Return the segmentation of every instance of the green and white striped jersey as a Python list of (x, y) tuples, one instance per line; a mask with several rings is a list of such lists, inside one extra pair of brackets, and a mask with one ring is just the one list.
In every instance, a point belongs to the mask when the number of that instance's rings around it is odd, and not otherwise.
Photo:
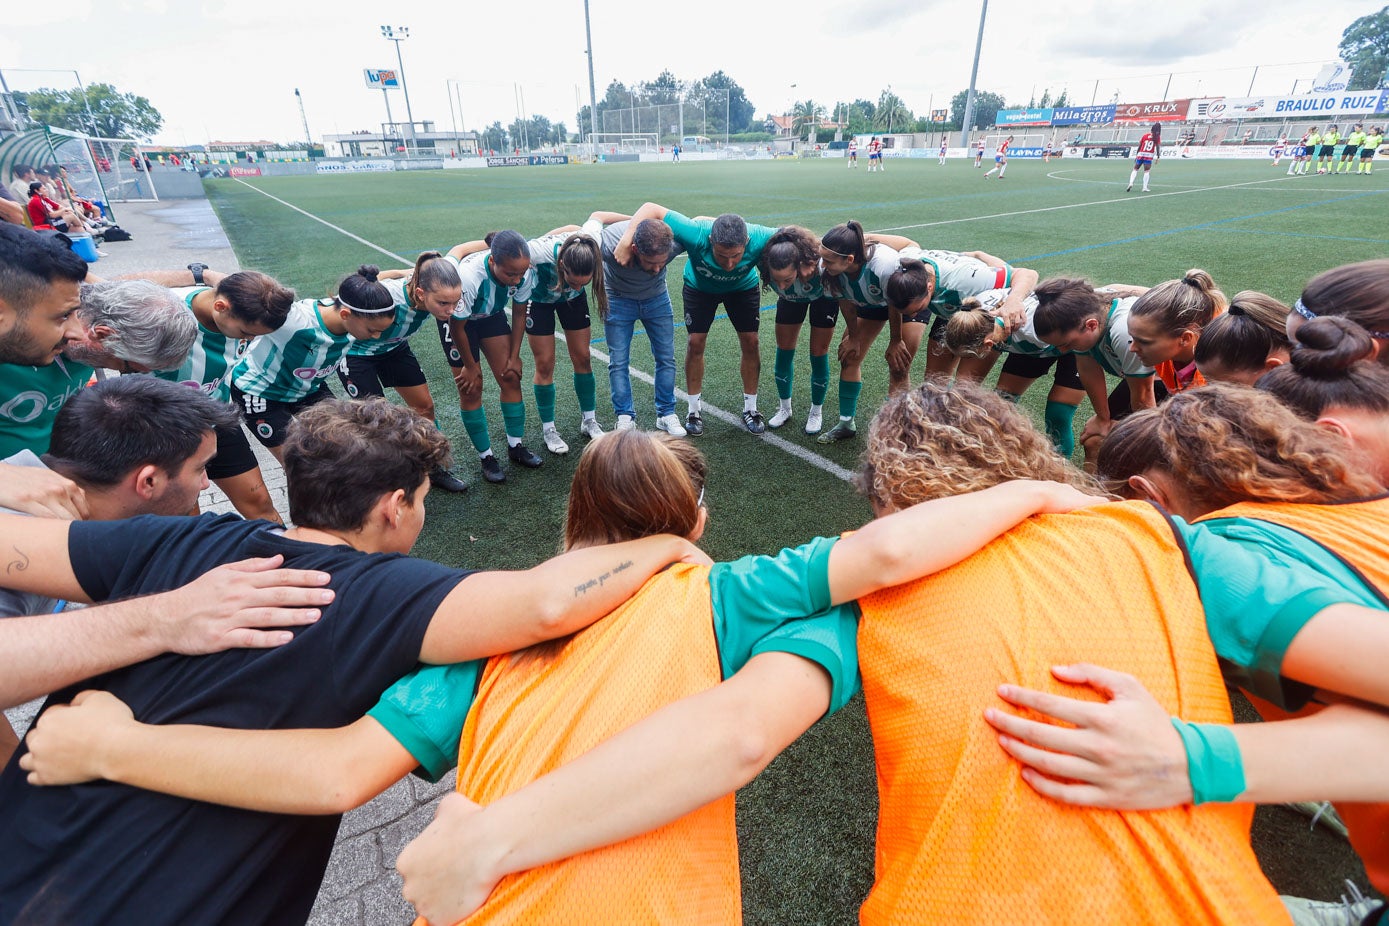
[(957, 311), (964, 300), (990, 290), (1009, 286), (1011, 281), (1011, 267), (994, 268), (973, 257), (954, 251), (907, 248), (900, 252), (900, 257), (918, 259), (932, 267), (936, 280), (935, 287), (929, 306), (933, 314), (947, 319)]
[(375, 356), (385, 354), (406, 342), (432, 317), (428, 311), (409, 305), (406, 294), (411, 279), (398, 279), (378, 280), (393, 295), (395, 311), (392, 325), (385, 330), (379, 338), (365, 341), (353, 339), (347, 351), (348, 356)]
[[(1003, 352), (1039, 357), (1059, 357), (1063, 353), (1036, 336), (1034, 318), (1038, 303), (1035, 295), (1029, 295), (1023, 302), (1026, 318), (1024, 325), (1009, 336), (997, 349)], [(983, 307), (994, 313), (1010, 294), (1010, 287), (989, 290), (975, 296)]]
[(892, 248), (880, 243), (873, 246), (873, 253), (856, 278), (843, 274), (838, 275), (839, 298), (847, 299), (860, 306), (887, 306), (887, 301), (884, 290), (886, 279), (901, 266), (898, 252)]
[[(215, 328), (208, 329), (199, 321), (197, 338), (182, 365), (176, 369), (153, 371), (155, 376), (195, 388), (220, 402), (230, 403), (231, 372), (247, 349), (249, 344), (246, 340), (229, 338)], [(193, 300), (201, 292), (208, 291), (211, 287), (195, 286), (172, 289), (184, 302), (191, 314)]]
[(592, 238), (587, 232), (581, 230), (554, 234), (532, 239), (528, 243), (532, 266), (513, 295), (516, 303), (556, 304), (569, 301), (580, 296), (584, 289), (559, 288), (559, 271), (557, 256), (562, 246), (574, 235), (585, 235)]
[(295, 402), (310, 395), (322, 381), (333, 373), (352, 341), (348, 334), (336, 335), (327, 329), (320, 314), (318, 299), (305, 299), (294, 302), (283, 326), (277, 331), (254, 340), (233, 371), (233, 382), (241, 391), (262, 398), (285, 403)]
[(502, 312), (519, 288), (527, 285), (527, 281), (534, 272), (534, 267), (528, 270), (519, 287), (508, 287), (497, 280), (491, 271), (490, 250), (467, 255), (460, 261), (450, 257), (457, 267), (462, 283), (462, 296), (453, 313), (453, 318), (466, 320), (475, 317), (484, 317)]
[(1132, 340), (1128, 330), (1128, 320), (1130, 311), (1138, 296), (1112, 299), (1105, 327), (1100, 339), (1093, 348), (1082, 353), (1093, 358), (1111, 375), (1131, 377), (1153, 376), (1154, 370), (1143, 365), (1137, 354), (1130, 349)]
[(814, 276), (807, 280), (802, 280), (798, 274), (791, 286), (783, 289), (773, 282), (771, 288), (781, 298), (790, 302), (801, 303), (810, 303), (825, 297), (822, 264)]

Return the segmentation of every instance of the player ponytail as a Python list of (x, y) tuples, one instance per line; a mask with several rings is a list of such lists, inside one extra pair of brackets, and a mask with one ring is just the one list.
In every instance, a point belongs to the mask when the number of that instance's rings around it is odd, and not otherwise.
[(1033, 292), (1038, 304), (1033, 317), (1035, 332), (1040, 339), (1055, 333), (1076, 331), (1091, 317), (1103, 321), (1108, 300), (1103, 294), (1097, 292), (1087, 280), (1075, 278), (1052, 278), (1038, 285)]
[[(572, 235), (561, 245), (555, 260), (565, 273), (580, 277), (590, 277), (590, 284), (601, 320), (606, 321), (608, 313), (608, 301), (603, 274), (601, 249), (599, 243), (587, 234), (577, 233)], [(557, 290), (562, 292), (565, 284), (560, 278), (556, 283)]]
[(970, 297), (964, 300), (960, 308), (945, 324), (944, 343), (948, 350), (956, 356), (977, 357), (989, 355), (985, 343), (987, 337), (996, 330), (1001, 330), (997, 322), (998, 317), (983, 306), (977, 298)]
[(866, 236), (860, 223), (854, 220), (850, 220), (830, 229), (821, 240), (822, 247), (839, 256), (852, 259), (856, 267), (862, 267), (872, 258), (874, 246), (866, 242)]
[(411, 275), (411, 287), (429, 294), (442, 289), (461, 287), (461, 279), (453, 262), (444, 258), (438, 251), (424, 251), (418, 257)]
[[(1377, 259), (1342, 266), (1323, 272), (1308, 282), (1293, 309), (1299, 316), (1308, 320), (1324, 316), (1343, 316), (1359, 324), (1375, 339), (1389, 339), (1389, 259)], [(1389, 349), (1380, 349), (1377, 359), (1382, 364), (1389, 363)]]
[(1225, 296), (1216, 286), (1212, 277), (1205, 270), (1191, 269), (1181, 279), (1167, 281), (1151, 288), (1136, 300), (1131, 309), (1131, 316), (1152, 319), (1166, 335), (1176, 337), (1187, 331), (1199, 332), (1228, 304)]
[(1242, 291), (1234, 296), (1226, 313), (1215, 318), (1203, 328), (1194, 352), (1194, 359), (1208, 381), (1212, 379), (1206, 368), (1217, 368), (1230, 379), (1251, 383), (1267, 371), (1269, 359), (1275, 358), (1280, 362), (1288, 358), (1292, 345), (1286, 335), (1286, 320), (1290, 309), (1277, 299), (1257, 291)]
[(884, 291), (889, 307), (900, 312), (906, 310), (909, 305), (923, 298), (929, 300), (935, 291), (935, 280), (934, 275), (924, 262), (913, 258), (901, 258), (897, 269), (890, 274), (884, 284)]

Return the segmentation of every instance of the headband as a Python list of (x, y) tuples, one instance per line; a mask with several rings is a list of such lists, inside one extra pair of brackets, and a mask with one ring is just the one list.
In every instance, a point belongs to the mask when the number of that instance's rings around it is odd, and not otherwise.
[(381, 314), (395, 309), (394, 303), (387, 307), (376, 309), (368, 309), (356, 307), (348, 303), (339, 295), (336, 299), (339, 306), (357, 314)]
[[(1306, 306), (1299, 297), (1292, 306), (1293, 311), (1303, 318), (1310, 321), (1320, 317)], [(1367, 333), (1374, 339), (1389, 339), (1389, 331), (1376, 331), (1367, 329)]]
[(856, 255), (839, 252), (825, 245), (822, 240), (821, 247), (825, 250), (840, 257), (849, 258), (854, 258)]

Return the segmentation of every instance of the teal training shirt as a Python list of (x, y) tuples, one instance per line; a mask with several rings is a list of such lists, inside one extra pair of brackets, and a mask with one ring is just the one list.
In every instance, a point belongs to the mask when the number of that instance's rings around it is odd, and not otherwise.
[(688, 260), (684, 272), (684, 283), (701, 292), (720, 295), (755, 288), (760, 284), (757, 265), (764, 247), (776, 229), (747, 222), (748, 241), (742, 257), (732, 270), (724, 270), (715, 260), (709, 236), (713, 224), (712, 220), (696, 221), (670, 209), (663, 220), (672, 230), (675, 239), (687, 252)]

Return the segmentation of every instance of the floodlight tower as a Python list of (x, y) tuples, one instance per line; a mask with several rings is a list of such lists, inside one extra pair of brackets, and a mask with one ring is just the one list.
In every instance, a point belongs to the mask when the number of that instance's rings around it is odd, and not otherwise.
[(980, 22), (967, 96), (965, 109), (962, 117), (961, 134), (961, 146), (969, 148), (969, 135), (972, 127), (976, 98), (976, 83), (987, 11), (987, 0), (983, 0), (981, 7), (981, 13)]
[(411, 153), (418, 154), (418, 149), (415, 140), (415, 128), (408, 90), (408, 85), (404, 71), (400, 43), (409, 37), (409, 26), (397, 26), (383, 25), (380, 27), (382, 36), (395, 43), (397, 54), (402, 89), (404, 93), (409, 123), (409, 131), (407, 144), (415, 150)]

